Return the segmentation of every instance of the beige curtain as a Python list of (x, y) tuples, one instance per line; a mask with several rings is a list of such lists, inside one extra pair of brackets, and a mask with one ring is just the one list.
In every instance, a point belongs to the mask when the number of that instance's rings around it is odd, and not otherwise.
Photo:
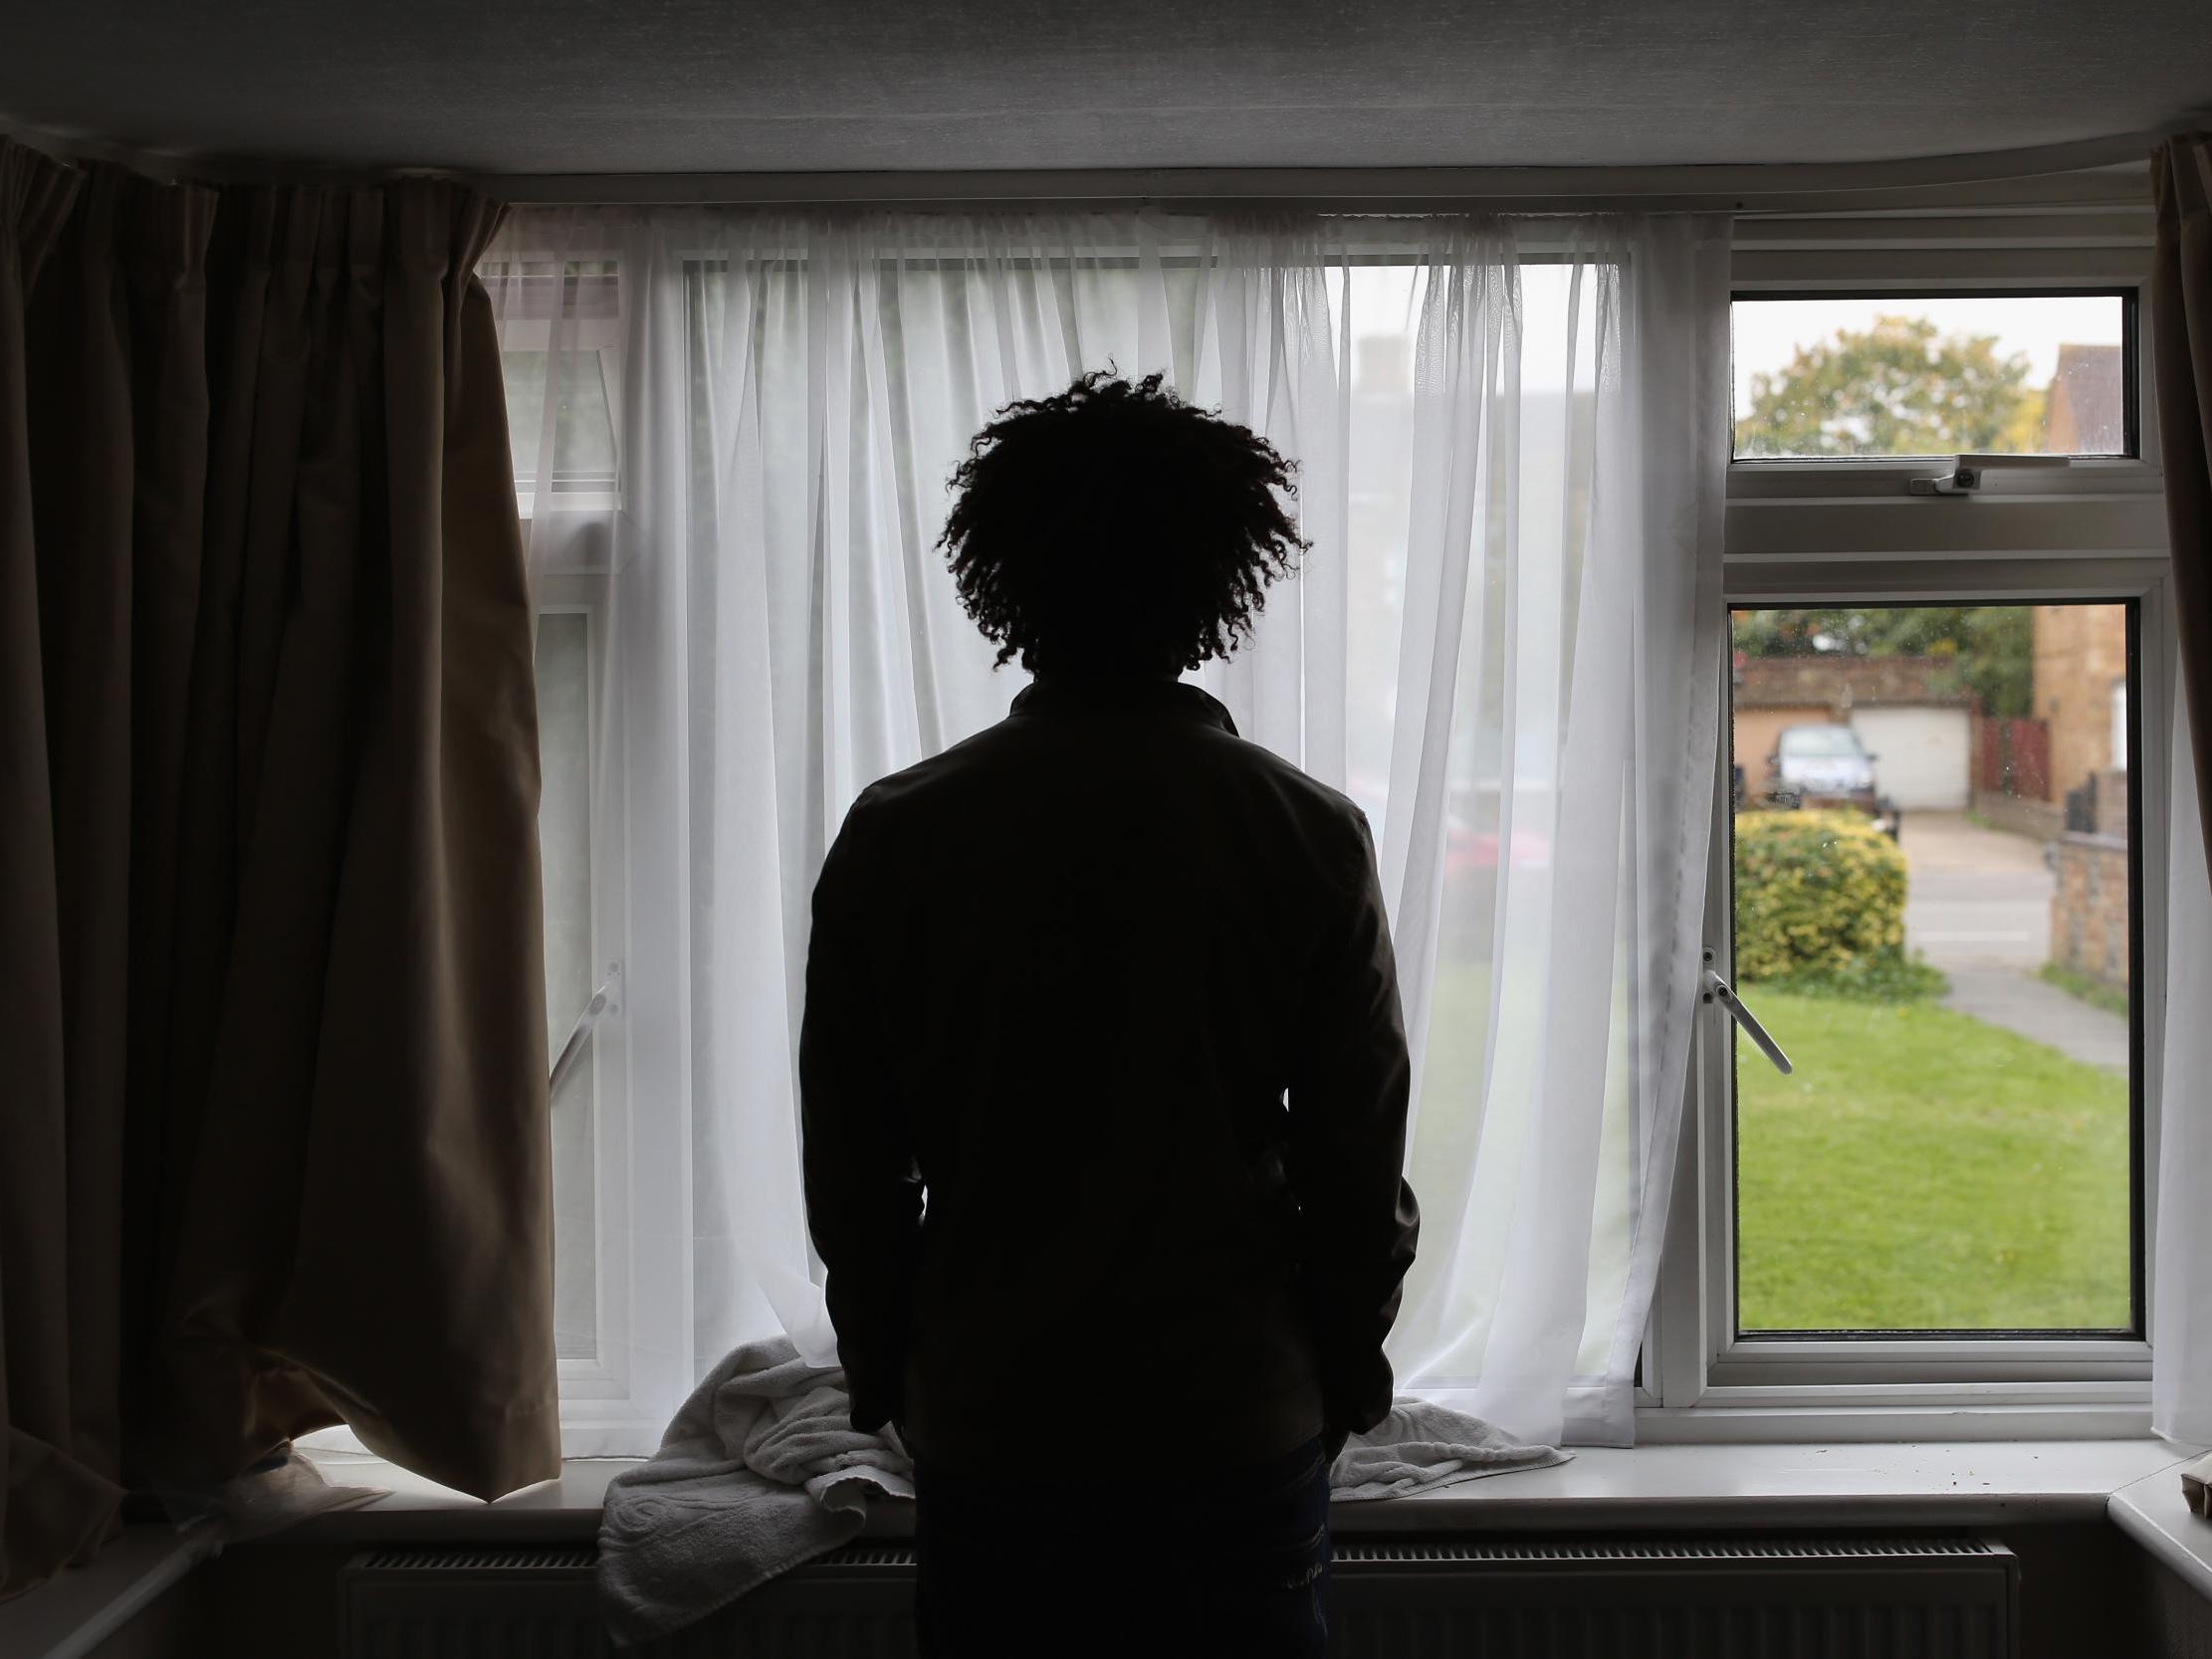
[(220, 1483), (306, 1430), (344, 1420), (377, 1450), (445, 1484), (492, 1497), (557, 1469), (532, 639), (492, 312), (472, 270), (501, 210), (463, 189), (422, 180), (360, 190), (168, 187), (109, 167), (77, 172), (0, 140), (0, 1038), (9, 1078), (0, 1095), (0, 1420), (6, 1423), (2, 1594), (87, 1555), (112, 1527), (122, 1485)]
[[(2179, 637), (2198, 779), (2212, 781), (2212, 134), (2173, 138), (2153, 155), (2152, 170), (2157, 219), (2151, 335)], [(2212, 787), (2198, 794), (2212, 849)]]

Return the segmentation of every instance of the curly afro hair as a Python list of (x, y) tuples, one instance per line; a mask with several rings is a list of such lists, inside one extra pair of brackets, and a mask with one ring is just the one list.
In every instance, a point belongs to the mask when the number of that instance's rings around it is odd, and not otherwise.
[(1133, 384), (1109, 370), (1083, 374), (1056, 397), (1009, 402), (975, 439), (949, 484), (957, 496), (941, 539), (965, 610), (998, 647), (998, 666), (1018, 657), (1024, 669), (1090, 675), (1179, 673), (1231, 653), (1249, 634), (1269, 583), (1289, 571), (1307, 547), (1281, 498), (1294, 498), (1293, 467), (1259, 434), (1181, 401), (1157, 373)]

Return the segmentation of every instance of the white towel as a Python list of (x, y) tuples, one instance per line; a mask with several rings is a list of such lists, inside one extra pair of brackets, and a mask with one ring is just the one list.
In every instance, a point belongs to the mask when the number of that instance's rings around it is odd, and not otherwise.
[(631, 1646), (695, 1623), (768, 1580), (853, 1539), (863, 1526), (869, 1490), (911, 1499), (911, 1464), (893, 1429), (881, 1435), (853, 1431), (843, 1370), (806, 1365), (785, 1337), (740, 1347), (711, 1371), (677, 1413), (653, 1458), (610, 1481), (600, 1527), (597, 1576), (602, 1619), (617, 1644)]
[[(871, 1435), (852, 1431), (843, 1370), (806, 1365), (787, 1338), (741, 1347), (715, 1367), (681, 1408), (652, 1459), (617, 1476), (608, 1486), (599, 1536), (598, 1582), (603, 1622), (618, 1645), (634, 1645), (694, 1624), (778, 1574), (850, 1541), (860, 1532), (871, 1494), (912, 1499), (911, 1462), (894, 1429)], [(1412, 1397), (1401, 1397), (1380, 1425), (1350, 1438), (1329, 1471), (1333, 1502), (1368, 1501), (1402, 1496), (1513, 1470), (1550, 1467), (1571, 1456), (1555, 1447), (1518, 1444), (1477, 1418)], [(1009, 1444), (1007, 1474), (1038, 1473), (1028, 1449)], [(1202, 1459), (1179, 1478), (1204, 1481)]]
[(1517, 1443), (1481, 1419), (1411, 1396), (1401, 1396), (1375, 1428), (1351, 1436), (1330, 1469), (1331, 1502), (1369, 1501), (1402, 1496), (1511, 1471), (1549, 1467), (1568, 1461), (1573, 1455), (1553, 1446)]

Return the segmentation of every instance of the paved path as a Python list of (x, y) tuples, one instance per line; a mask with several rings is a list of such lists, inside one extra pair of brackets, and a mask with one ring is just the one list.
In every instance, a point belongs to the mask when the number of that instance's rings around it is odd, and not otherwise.
[(2074, 1058), (2124, 1075), (2130, 1063), (2127, 1021), (2047, 984), (2036, 975), (2049, 956), (2051, 904), (2055, 883), (2038, 840), (1978, 826), (1961, 814), (1905, 813), (1900, 843), (1910, 866), (1905, 926), (1908, 947), (1918, 950), (1952, 980), (1945, 1005), (2056, 1048)]

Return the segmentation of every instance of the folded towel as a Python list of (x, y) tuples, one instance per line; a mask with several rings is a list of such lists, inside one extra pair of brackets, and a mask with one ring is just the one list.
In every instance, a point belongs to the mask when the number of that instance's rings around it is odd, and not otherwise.
[[(617, 1476), (607, 1490), (599, 1537), (598, 1585), (603, 1623), (617, 1644), (627, 1646), (664, 1636), (709, 1616), (770, 1579), (849, 1541), (861, 1531), (870, 1494), (912, 1499), (912, 1464), (894, 1429), (869, 1435), (852, 1431), (843, 1370), (806, 1365), (785, 1338), (742, 1346), (713, 1369), (679, 1411), (652, 1459)], [(1572, 1455), (1553, 1447), (1515, 1443), (1480, 1419), (1416, 1398), (1402, 1397), (1376, 1428), (1351, 1437), (1329, 1471), (1333, 1501), (1369, 1501), (1416, 1493), (1504, 1472), (1553, 1466)], [(1009, 1455), (1009, 1472), (1031, 1468), (1027, 1460)], [(1204, 1482), (1203, 1463), (1180, 1478)]]
[(1367, 1501), (1403, 1496), (1510, 1471), (1550, 1467), (1570, 1460), (1571, 1454), (1553, 1446), (1517, 1443), (1481, 1419), (1418, 1398), (1402, 1395), (1374, 1429), (1350, 1436), (1330, 1470), (1331, 1502)]
[(782, 1572), (850, 1541), (862, 1529), (869, 1490), (911, 1499), (911, 1462), (892, 1429), (880, 1435), (853, 1432), (843, 1370), (806, 1365), (787, 1339), (778, 1338), (738, 1348), (709, 1373), (677, 1413), (653, 1458), (609, 1482), (600, 1528), (597, 1577), (602, 1618), (616, 1644), (634, 1645), (694, 1623)]

